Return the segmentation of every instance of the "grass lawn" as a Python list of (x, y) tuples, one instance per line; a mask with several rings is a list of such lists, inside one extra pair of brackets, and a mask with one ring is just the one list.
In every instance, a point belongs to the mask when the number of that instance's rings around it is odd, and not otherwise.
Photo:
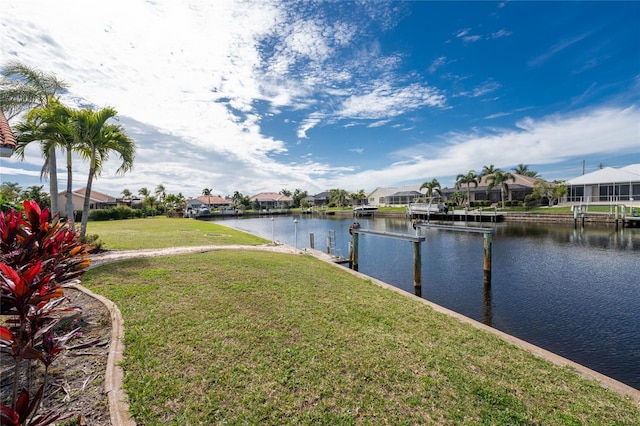
[[(125, 389), (129, 397), (132, 413), (138, 424), (265, 424), (384, 424), (601, 425), (638, 425), (640, 405), (566, 369), (555, 366), (505, 342), (495, 336), (440, 313), (416, 301), (377, 286), (311, 256), (232, 250), (127, 261), (95, 268), (84, 275), (82, 284), (117, 303), (125, 320)], [(109, 222), (118, 232), (103, 226), (100, 236), (105, 242), (136, 221)], [(150, 235), (140, 228), (131, 238)], [(222, 227), (213, 227), (214, 233), (231, 233)], [(209, 222), (190, 221), (203, 226), (217, 225)], [(238, 243), (232, 235), (226, 243)], [(155, 219), (144, 222), (156, 225)]]
[(245, 245), (258, 245), (268, 243), (269, 241), (228, 227), (222, 226), (212, 221), (205, 221), (182, 218), (169, 218), (160, 216), (150, 218), (110, 221), (88, 221), (87, 235), (97, 234), (105, 249), (116, 250), (145, 249), (185, 246), (218, 245), (240, 244)]

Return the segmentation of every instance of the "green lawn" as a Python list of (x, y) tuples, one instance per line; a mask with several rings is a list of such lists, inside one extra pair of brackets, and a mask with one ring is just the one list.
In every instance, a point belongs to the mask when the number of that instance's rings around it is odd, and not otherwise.
[(256, 245), (268, 243), (267, 240), (230, 228), (217, 224), (216, 222), (182, 218), (168, 218), (161, 216), (143, 219), (135, 219), (112, 221), (92, 221), (88, 223), (87, 235), (98, 235), (103, 244), (102, 248), (114, 250), (146, 249), (185, 246), (218, 245), (240, 244), (245, 245)]
[[(333, 424), (587, 425), (638, 425), (640, 405), (593, 382), (527, 353), (486, 332), (439, 313), (421, 303), (350, 274), (345, 270), (305, 255), (230, 250), (188, 255), (126, 261), (93, 269), (84, 276), (82, 284), (117, 303), (125, 321), (125, 387), (136, 423), (148, 425), (223, 424)], [(133, 227), (132, 240), (154, 236), (134, 221), (109, 222), (100, 228), (106, 241)], [(199, 234), (203, 229), (223, 235), (232, 231), (210, 222), (192, 221)], [(238, 243), (249, 237), (233, 234), (225, 243)], [(155, 225), (178, 219), (141, 222)], [(163, 241), (176, 242), (168, 236)]]

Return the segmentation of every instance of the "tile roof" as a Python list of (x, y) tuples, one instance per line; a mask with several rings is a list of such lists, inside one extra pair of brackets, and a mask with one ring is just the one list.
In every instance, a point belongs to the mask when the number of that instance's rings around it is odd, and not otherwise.
[(251, 201), (255, 200), (262, 201), (288, 201), (290, 202), (294, 200), (291, 197), (280, 194), (273, 192), (263, 192), (250, 197)]
[[(223, 198), (216, 195), (206, 196), (207, 195), (198, 196), (198, 197), (194, 199), (197, 200), (205, 204), (209, 204), (209, 203), (214, 205), (227, 204), (232, 204), (232, 201), (228, 199)], [(194, 200), (189, 200), (192, 201)]]
[(16, 141), (4, 112), (0, 108), (0, 146), (2, 149), (2, 156), (10, 156), (14, 149), (16, 145)]

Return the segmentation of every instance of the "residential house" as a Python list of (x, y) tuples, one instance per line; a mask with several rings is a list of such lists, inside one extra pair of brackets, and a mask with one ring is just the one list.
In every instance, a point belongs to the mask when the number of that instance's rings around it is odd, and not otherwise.
[[(117, 198), (107, 194), (92, 190), (90, 196), (89, 210), (115, 207), (120, 204)], [(84, 200), (86, 192), (86, 187), (74, 191), (71, 193), (73, 206), (74, 211), (83, 211)], [(62, 215), (66, 215), (66, 190), (58, 193), (58, 199), (59, 213)]]
[(214, 195), (206, 196), (208, 195), (203, 195), (196, 198), (190, 199), (186, 201), (185, 208), (185, 214), (190, 217), (192, 213), (198, 213), (201, 209), (206, 208), (210, 210), (221, 208), (227, 208), (231, 207), (233, 203), (232, 200), (220, 197), (221, 196)]
[(324, 191), (313, 196), (312, 205), (317, 206), (328, 206), (330, 199), (330, 192), (328, 191)]
[(568, 189), (568, 194), (567, 201), (574, 203), (587, 203), (627, 201), (636, 201), (640, 200), (640, 163), (620, 168), (605, 167), (594, 172), (590, 173), (571, 179), (567, 181)]
[(395, 187), (377, 188), (367, 195), (367, 205), (378, 207), (389, 206), (406, 206), (410, 203), (414, 202), (418, 199), (426, 195), (420, 191), (420, 182), (415, 184), (407, 185), (400, 187)]
[[(505, 200), (511, 200), (524, 201), (525, 197), (533, 192), (533, 188), (535, 181), (540, 178), (526, 176), (513, 173), (515, 181), (507, 180), (508, 191), (505, 195)], [(488, 176), (484, 176), (480, 179), (477, 187), (469, 185), (469, 192), (470, 202), (479, 201), (484, 201), (488, 200), (493, 203), (497, 203), (501, 201), (501, 188), (498, 184), (492, 188), (491, 191), (487, 191), (488, 187)], [(456, 192), (462, 192), (466, 198), (467, 188), (466, 183), (459, 188), (444, 188), (440, 191), (446, 199)]]
[(249, 199), (252, 204), (257, 201), (259, 203), (260, 209), (283, 209), (291, 207), (293, 204), (293, 199), (288, 196), (276, 193), (270, 192), (264, 192), (255, 195), (249, 198)]
[(10, 157), (15, 149), (16, 145), (16, 141), (4, 112), (0, 108), (0, 157)]

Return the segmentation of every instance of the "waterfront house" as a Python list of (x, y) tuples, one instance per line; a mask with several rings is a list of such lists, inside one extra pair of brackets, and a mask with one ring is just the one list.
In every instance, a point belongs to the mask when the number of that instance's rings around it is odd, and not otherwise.
[(571, 203), (608, 203), (622, 201), (636, 201), (640, 200), (640, 163), (620, 168), (605, 167), (596, 171), (571, 179), (567, 181), (568, 189), (568, 194), (567, 201)]
[(425, 196), (425, 194), (420, 192), (419, 188), (422, 184), (418, 183), (399, 187), (378, 187), (367, 195), (368, 205), (377, 207), (390, 206), (406, 206), (410, 203), (414, 202), (418, 199)]
[(313, 196), (313, 201), (312, 205), (315, 206), (328, 206), (330, 199), (330, 192), (328, 191), (324, 191), (322, 192), (317, 194)]
[[(526, 176), (513, 173), (515, 181), (507, 180), (508, 190), (505, 195), (505, 200), (512, 200), (523, 201), (527, 195), (533, 193), (534, 182), (540, 178)], [(485, 201), (489, 200), (493, 203), (497, 203), (501, 201), (501, 190), (499, 185), (494, 186), (491, 191), (487, 191), (488, 187), (488, 180), (489, 175), (480, 178), (477, 188), (470, 184), (469, 191), (470, 202), (481, 201)], [(463, 184), (460, 188), (443, 188), (441, 191), (445, 198), (450, 197), (453, 193), (458, 192), (463, 193), (466, 198), (467, 186)]]
[(258, 202), (260, 209), (282, 209), (291, 207), (293, 204), (293, 199), (288, 196), (272, 192), (264, 192), (252, 196), (249, 199), (252, 204)]
[(204, 209), (211, 211), (215, 209), (226, 209), (231, 207), (233, 203), (232, 200), (220, 197), (216, 195), (203, 195), (198, 197), (187, 200), (185, 204), (184, 211), (185, 215), (189, 217), (196, 215), (199, 212)]

